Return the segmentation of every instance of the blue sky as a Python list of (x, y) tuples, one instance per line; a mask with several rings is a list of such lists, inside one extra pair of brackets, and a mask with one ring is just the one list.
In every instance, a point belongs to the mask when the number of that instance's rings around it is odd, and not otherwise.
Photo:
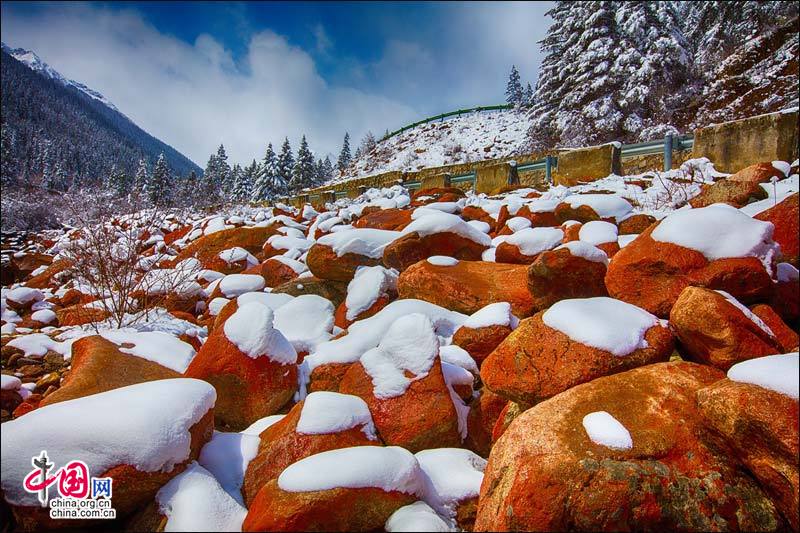
[(524, 81), (534, 83), (541, 56), (537, 43), (545, 34), (550, 21), (544, 14), (552, 3), (488, 2), (397, 3), (391, 2), (196, 2), (36, 3), (2, 2), (2, 33), (5, 44), (32, 49), (58, 71), (103, 93), (138, 124), (202, 165), (217, 144), (224, 142), (233, 161), (244, 162), (262, 155), (267, 142), (278, 143), (287, 135), (295, 148), (301, 134), (307, 134), (312, 148), (322, 155), (338, 151), (345, 130), (357, 141), (368, 129), (378, 134), (429, 115), (464, 107), (502, 102), (507, 73), (513, 63), (519, 67)]

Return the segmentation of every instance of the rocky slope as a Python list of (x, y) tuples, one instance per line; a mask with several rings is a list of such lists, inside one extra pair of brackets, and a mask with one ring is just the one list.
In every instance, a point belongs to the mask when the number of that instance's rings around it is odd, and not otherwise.
[[(798, 163), (766, 162), (728, 176), (719, 174), (707, 160), (691, 160), (680, 169), (656, 176), (613, 176), (588, 184), (539, 190), (517, 188), (489, 196), (448, 189), (372, 189), (360, 197), (321, 206), (241, 208), (208, 216), (181, 212), (158, 218), (148, 211), (106, 220), (104, 225), (6, 239), (2, 304), (2, 494), (14, 525), (27, 530), (76, 524), (51, 519), (22, 483), (31, 470), (31, 456), (45, 448), (57, 469), (71, 460), (85, 461), (94, 476), (111, 478), (118, 525), (142, 530), (431, 530), (781, 530), (798, 528), (798, 191)], [(105, 262), (131, 278), (104, 286), (84, 244), (111, 240)], [(107, 527), (99, 519), (82, 526)]]

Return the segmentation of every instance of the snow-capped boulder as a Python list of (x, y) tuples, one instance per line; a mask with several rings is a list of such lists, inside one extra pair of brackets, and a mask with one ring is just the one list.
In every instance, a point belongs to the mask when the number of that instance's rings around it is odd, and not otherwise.
[(558, 301), (571, 298), (583, 298), (607, 295), (604, 279), (607, 270), (608, 258), (604, 251), (591, 244), (576, 240), (566, 243), (552, 250), (540, 254), (527, 270), (527, 286), (532, 298), (535, 310), (544, 310)]
[(309, 268), (316, 277), (333, 280), (349, 282), (354, 276), (358, 266), (373, 266), (381, 264), (382, 259), (385, 248), (393, 241), (400, 236), (400, 232), (376, 229), (351, 229), (330, 234), (318, 239), (308, 252), (307, 263)]
[(461, 261), (443, 265), (424, 260), (411, 266), (400, 274), (398, 281), (398, 293), (401, 298), (414, 298), (424, 300), (461, 313), (472, 314), (491, 303), (500, 302), (510, 302), (513, 314), (518, 317), (529, 316), (533, 311), (533, 302), (527, 287), (527, 266), (479, 261)]
[(257, 302), (242, 304), (221, 326), (217, 327), (194, 358), (184, 374), (188, 377), (202, 379), (212, 384), (217, 389), (218, 397), (215, 414), (218, 426), (241, 430), (260, 418), (274, 414), (291, 399), (297, 387), (296, 351), (283, 334), (274, 327), (274, 315), (271, 309)]
[(734, 364), (744, 360), (782, 352), (783, 349), (771, 329), (757, 316), (728, 293), (695, 287), (687, 287), (681, 293), (671, 310), (669, 320), (679, 342), (678, 349), (684, 358), (726, 370)]
[(481, 376), (484, 384), (494, 392), (511, 400), (527, 404), (534, 404), (587, 381), (640, 366), (668, 360), (673, 348), (672, 334), (667, 326), (650, 313), (624, 302), (604, 297), (561, 300), (548, 309), (520, 322), (519, 326), (490, 354), (481, 367)]
[(505, 238), (497, 247), (495, 254), (495, 262), (502, 263), (531, 264), (539, 254), (552, 249), (562, 244), (564, 233), (560, 228), (539, 227), (537, 228), (528, 228), (517, 231)]
[(511, 305), (507, 302), (500, 302), (487, 305), (471, 315), (453, 335), (453, 344), (462, 348), (468, 353), (479, 367), (485, 359), (513, 330), (517, 325), (519, 321), (512, 313)]
[(763, 221), (771, 222), (775, 227), (773, 238), (780, 246), (781, 261), (789, 263), (796, 267), (800, 267), (799, 257), (800, 253), (800, 194), (795, 193), (772, 207), (755, 215), (754, 218)]
[(715, 205), (705, 208), (677, 211), (669, 215), (658, 224), (650, 227), (616, 254), (609, 265), (605, 283), (610, 295), (643, 308), (661, 317), (666, 317), (680, 293), (686, 286), (698, 286), (713, 289), (724, 290), (746, 304), (768, 298), (773, 289), (774, 264), (779, 248), (772, 238), (774, 226), (751, 218), (737, 209), (727, 206)]

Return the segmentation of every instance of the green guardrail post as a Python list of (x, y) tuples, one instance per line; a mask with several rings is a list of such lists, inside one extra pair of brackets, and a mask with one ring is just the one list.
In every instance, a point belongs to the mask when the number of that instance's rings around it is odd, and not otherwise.
[(552, 177), (552, 173), (553, 157), (548, 154), (545, 158), (545, 175), (547, 183), (553, 183)]
[(664, 140), (664, 171), (666, 172), (671, 170), (672, 166), (673, 136), (671, 134), (667, 134)]

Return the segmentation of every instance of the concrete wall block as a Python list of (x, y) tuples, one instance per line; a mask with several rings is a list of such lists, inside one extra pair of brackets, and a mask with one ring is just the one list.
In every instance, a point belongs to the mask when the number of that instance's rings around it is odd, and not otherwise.
[(553, 174), (553, 180), (556, 185), (574, 186), (580, 182), (590, 182), (607, 176), (612, 173), (619, 174), (621, 170), (619, 145), (612, 143), (602, 145), (572, 150), (559, 153), (556, 170)]
[(775, 160), (792, 161), (798, 157), (798, 110), (773, 113), (696, 129), (694, 133), (693, 157), (706, 157), (714, 163), (717, 170), (724, 172), (733, 173), (753, 164)]
[(489, 194), (496, 190), (509, 185), (510, 178), (512, 177), (512, 168), (507, 162), (501, 163), (490, 166), (486, 166), (476, 169), (475, 189), (476, 193), (484, 193)]

